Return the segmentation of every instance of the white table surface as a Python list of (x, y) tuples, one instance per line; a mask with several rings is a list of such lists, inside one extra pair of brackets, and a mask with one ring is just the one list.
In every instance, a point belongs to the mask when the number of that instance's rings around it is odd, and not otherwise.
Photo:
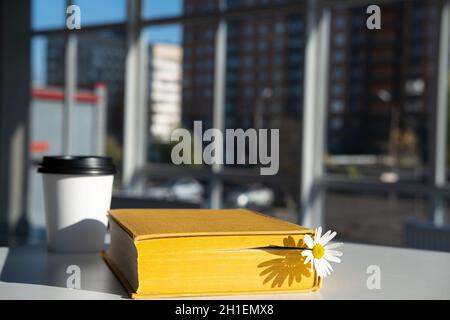
[[(344, 253), (342, 264), (333, 264), (335, 271), (325, 281), (321, 291), (313, 293), (268, 294), (229, 296), (203, 297), (199, 299), (450, 299), (450, 254), (437, 252), (352, 244), (346, 244), (341, 248)], [(118, 281), (98, 254), (67, 255), (47, 253), (44, 246), (30, 245), (14, 248), (0, 247), (0, 299), (121, 299), (128, 297)], [(69, 275), (65, 273), (68, 265), (79, 265), (81, 272), (81, 289), (67, 289), (66, 284)], [(368, 278), (367, 269), (371, 265), (380, 266), (381, 289), (368, 290), (366, 283)]]

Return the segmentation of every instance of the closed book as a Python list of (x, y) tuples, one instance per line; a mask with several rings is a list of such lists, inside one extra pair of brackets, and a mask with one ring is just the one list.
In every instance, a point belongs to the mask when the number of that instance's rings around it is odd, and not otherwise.
[(316, 290), (321, 286), (321, 279), (309, 262), (306, 266), (301, 252), (307, 247), (303, 241), (305, 235), (315, 235), (313, 230), (245, 209), (227, 209), (219, 210), (197, 209), (118, 209), (109, 211), (111, 242), (108, 248), (103, 254), (104, 259), (133, 298), (217, 295), (252, 293), (305, 291)]

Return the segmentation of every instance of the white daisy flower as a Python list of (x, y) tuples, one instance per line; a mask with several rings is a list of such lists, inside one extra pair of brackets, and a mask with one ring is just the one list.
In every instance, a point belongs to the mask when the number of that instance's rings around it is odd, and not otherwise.
[(329, 261), (340, 263), (341, 261), (339, 257), (343, 255), (343, 253), (339, 251), (333, 249), (340, 247), (343, 243), (336, 243), (328, 244), (330, 240), (331, 240), (336, 236), (336, 232), (328, 231), (321, 237), (322, 229), (320, 226), (316, 231), (314, 238), (314, 241), (309, 235), (305, 235), (304, 240), (305, 244), (307, 245), (308, 249), (303, 250), (301, 254), (306, 257), (304, 263), (307, 264), (310, 262), (315, 269), (319, 277), (320, 276), (325, 277), (330, 274), (333, 269), (330, 264)]

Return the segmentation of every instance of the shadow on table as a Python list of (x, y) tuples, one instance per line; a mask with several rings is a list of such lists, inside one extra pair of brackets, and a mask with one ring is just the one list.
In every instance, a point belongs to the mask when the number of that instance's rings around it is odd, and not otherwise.
[(46, 245), (31, 245), (10, 248), (1, 272), (0, 281), (6, 282), (50, 286), (64, 288), (70, 287), (90, 291), (121, 295), (123, 298), (128, 296), (118, 281), (102, 259), (100, 253), (82, 254), (62, 254), (47, 252)]
[[(262, 269), (259, 275), (264, 278), (263, 284), (270, 283), (272, 288), (278, 287), (279, 288), (290, 288), (294, 283), (300, 283), (303, 278), (308, 278), (312, 276), (310, 267), (304, 264), (305, 258), (301, 254), (300, 249), (304, 248), (304, 245), (301, 239), (296, 245), (294, 237), (290, 236), (283, 240), (283, 246), (271, 245), (269, 250), (263, 250), (277, 257), (259, 264), (257, 267)], [(300, 250), (293, 250), (298, 248)]]

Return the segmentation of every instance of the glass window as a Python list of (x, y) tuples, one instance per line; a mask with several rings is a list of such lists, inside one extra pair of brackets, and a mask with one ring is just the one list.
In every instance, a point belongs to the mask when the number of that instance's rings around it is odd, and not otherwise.
[(293, 54), (289, 54), (288, 61), (289, 63), (294, 64), (298, 64), (303, 62), (304, 58), (303, 53), (291, 53)]
[[(272, 61), (273, 65), (278, 66), (282, 65), (284, 61), (284, 58), (282, 54), (275, 54)], [(302, 60), (301, 59), (297, 59), (297, 62), (302, 62)], [(295, 61), (292, 61), (291, 58), (289, 62), (294, 62), (295, 64)], [(292, 57), (291, 55), (290, 57)]]
[[(220, 1), (212, 0), (169, 0), (165, 1), (153, 0), (144, 0), (143, 2), (142, 15), (144, 19), (148, 19), (165, 18), (177, 16), (188, 15), (203, 14), (220, 10), (219, 9)], [(227, 3), (227, 7), (231, 7), (229, 3)]]
[(254, 62), (252, 58), (250, 57), (244, 57), (243, 60), (243, 65), (246, 67), (251, 68), (253, 66), (253, 62)]
[(183, 14), (187, 14), (191, 13), (191, 8), (194, 4), (194, 1), (170, 0), (161, 1), (159, 0), (142, 0), (142, 14), (143, 18), (147, 19), (164, 18), (162, 17), (178, 16)]
[(32, 29), (37, 30), (59, 28), (65, 28), (66, 14), (66, 0), (32, 0), (32, 10), (31, 14), (32, 24)]
[[(226, 8), (230, 10), (244, 9), (247, 8), (259, 6), (266, 6), (282, 4), (289, 3), (295, 3), (298, 1), (296, 0), (228, 0), (224, 1), (226, 4)], [(218, 0), (213, 0), (216, 1)]]
[[(428, 204), (427, 199), (421, 196), (414, 195), (408, 196), (396, 193), (366, 193), (359, 191), (350, 192), (336, 191), (327, 192), (325, 204), (326, 220), (326, 224), (338, 233), (340, 240), (352, 242), (365, 243), (393, 246), (407, 246), (411, 240), (407, 236), (408, 226), (413, 223), (422, 222), (427, 221), (428, 217), (426, 213)], [(348, 167), (349, 174), (358, 175), (358, 171)]]
[(280, 50), (284, 48), (285, 44), (282, 38), (275, 38), (273, 41), (273, 48), (276, 50)]
[(345, 74), (344, 68), (336, 67), (332, 70), (332, 75), (335, 80), (340, 80), (344, 78)]
[(254, 50), (254, 46), (253, 41), (249, 41), (249, 42), (242, 44), (244, 52), (245, 51), (250, 52)]
[(275, 71), (272, 75), (272, 80), (274, 83), (282, 81), (283, 77), (283, 72), (279, 70), (277, 71)]
[(299, 32), (303, 30), (305, 25), (304, 21), (296, 20), (292, 20), (288, 22), (289, 30), (289, 32)]
[(340, 33), (333, 35), (333, 40), (335, 45), (343, 45), (345, 43), (346, 39), (346, 38), (345, 34), (341, 33)]
[(344, 101), (342, 100), (332, 100), (331, 105), (331, 111), (337, 113), (342, 112), (344, 108)]
[[(194, 159), (191, 152), (190, 163), (174, 166), (171, 156), (172, 148), (180, 141), (172, 141), (172, 133), (178, 129), (186, 129), (191, 135), (192, 151), (198, 151), (196, 144), (202, 145), (201, 136), (194, 135), (194, 130), (200, 127), (203, 132), (212, 126), (215, 47), (215, 34), (217, 27), (217, 23), (186, 23), (155, 26), (144, 28), (147, 54), (147, 102), (148, 110), (147, 163), (154, 166), (161, 166), (165, 168), (164, 174), (155, 176), (151, 175), (147, 177), (144, 194), (154, 200), (166, 200), (198, 206), (207, 206), (209, 200), (210, 180), (192, 177), (191, 169), (209, 170), (201, 164), (193, 164)], [(240, 61), (236, 59), (232, 64), (239, 66)]]
[(254, 81), (254, 76), (253, 72), (244, 72), (242, 75), (242, 79), (246, 82), (250, 82)]
[(345, 28), (344, 27), (346, 23), (347, 23), (345, 17), (340, 15), (335, 14), (333, 20), (334, 23), (333, 24), (334, 28), (339, 29)]
[(248, 36), (252, 35), (253, 31), (254, 31), (253, 29), (253, 25), (249, 24), (247, 25), (245, 25), (243, 29), (244, 34)]
[(264, 36), (268, 34), (269, 32), (269, 28), (268, 21), (264, 21), (260, 24), (259, 29), (260, 36)]
[[(439, 6), (439, 1), (419, 2), (400, 1), (381, 5), (381, 11), (386, 19), (381, 30), (374, 32), (366, 28), (364, 7), (340, 7), (332, 12), (334, 22), (331, 28), (332, 35), (339, 29), (339, 34), (347, 34), (345, 42), (336, 41), (339, 37), (331, 37), (330, 49), (331, 57), (330, 62), (329, 109), (331, 113), (338, 110), (345, 124), (338, 128), (333, 122), (333, 118), (329, 118), (329, 129), (327, 145), (327, 159), (344, 156), (347, 162), (334, 166), (332, 161), (327, 165), (328, 171), (345, 177), (349, 175), (348, 167), (360, 177), (369, 177), (381, 181), (386, 173), (396, 175), (399, 181), (423, 181), (427, 179), (427, 166), (430, 156), (427, 142), (430, 136), (429, 117), (429, 109), (420, 106), (433, 104), (436, 88), (434, 79), (436, 72), (436, 59), (431, 56), (422, 55), (417, 56), (417, 46), (423, 50), (438, 47), (437, 39), (431, 38), (412, 39), (404, 30), (412, 30), (416, 28), (416, 24), (425, 25), (439, 33), (439, 25), (431, 23), (429, 13), (414, 20), (409, 19), (412, 11), (428, 12), (433, 8)], [(396, 42), (381, 42), (377, 39), (389, 38), (393, 33), (396, 37)], [(358, 162), (361, 156), (374, 159), (365, 163)], [(403, 62), (413, 57), (418, 60), (413, 64)], [(340, 96), (339, 103), (334, 99)]]
[[(195, 120), (202, 121), (205, 128), (210, 127), (212, 123), (214, 60), (214, 36), (217, 24), (212, 23), (201, 24), (167, 25), (144, 28), (148, 49), (148, 80), (149, 132), (148, 161), (155, 163), (171, 163), (170, 153), (172, 145), (171, 138), (172, 131), (178, 128), (193, 130)], [(186, 42), (185, 38), (194, 38), (195, 42)], [(188, 81), (189, 86), (182, 86), (183, 81)], [(232, 63), (238, 65), (240, 61), (236, 60)], [(185, 55), (186, 50), (192, 54)], [(185, 67), (192, 64), (192, 68)]]
[[(29, 119), (30, 127), (29, 138), (30, 142), (29, 157), (28, 185), (27, 218), (32, 229), (36, 230), (45, 228), (45, 220), (44, 197), (42, 186), (42, 177), (37, 172), (37, 164), (41, 162), (43, 156), (48, 155), (57, 155), (63, 153), (63, 127), (62, 120), (64, 104), (64, 67), (57, 69), (56, 66), (61, 64), (64, 65), (65, 58), (63, 49), (65, 41), (64, 36), (54, 35), (49, 35), (45, 36), (36, 36), (31, 39), (31, 95)], [(55, 71), (60, 81), (56, 84), (52, 83)]]
[[(48, 79), (50, 78), (50, 86), (52, 76), (48, 73), (55, 73), (54, 66), (54, 61), (58, 61), (58, 64), (64, 64), (64, 51), (63, 49), (65, 40), (65, 36), (37, 36), (32, 38), (31, 47), (31, 67), (32, 89), (36, 87), (45, 87), (49, 85)], [(58, 76), (61, 80), (58, 85), (63, 85), (64, 73), (64, 68), (57, 71), (60, 74)], [(52, 43), (59, 43), (58, 48), (53, 47)]]
[[(237, 32), (227, 36), (227, 45), (239, 45), (238, 50), (227, 52), (227, 64), (226, 73), (227, 85), (225, 94), (227, 103), (225, 129), (279, 129), (279, 170), (275, 176), (261, 176), (259, 172), (261, 165), (250, 162), (251, 149), (247, 140), (245, 152), (237, 154), (236, 150), (226, 150), (227, 154), (234, 154), (233, 162), (225, 165), (226, 169), (233, 168), (244, 170), (248, 173), (236, 174), (235, 182), (225, 181), (224, 192), (224, 205), (228, 207), (244, 207), (251, 208), (297, 222), (299, 206), (299, 175), (301, 142), (300, 131), (301, 106), (303, 97), (303, 75), (304, 53), (303, 45), (295, 45), (304, 42), (305, 2), (301, 1), (296, 11), (288, 13), (267, 14), (263, 16), (249, 16), (245, 19), (233, 19), (228, 22)], [(256, 68), (250, 68), (245, 64), (236, 66), (231, 62), (235, 60), (245, 61), (253, 60)], [(243, 32), (247, 26), (258, 24), (260, 32), (251, 34)], [(267, 45), (267, 48), (278, 48), (275, 51), (259, 47), (250, 50), (253, 43)], [(236, 165), (239, 160), (245, 164)]]
[[(126, 44), (126, 32), (105, 29), (100, 31), (81, 33), (78, 38), (77, 73), (78, 91), (95, 95), (104, 94), (106, 104), (102, 104), (102, 101), (97, 101), (101, 113), (104, 108), (105, 126), (105, 142), (106, 154), (112, 157), (119, 171), (115, 178), (116, 185), (120, 185), (121, 181), (121, 174), (123, 155), (123, 130), (124, 108), (125, 72)], [(79, 128), (80, 132), (89, 132), (88, 127), (90, 121), (85, 121), (86, 128)], [(91, 124), (95, 126), (97, 115)], [(59, 79), (55, 78), (53, 83), (57, 84)]]
[(332, 86), (332, 90), (333, 96), (339, 96), (343, 95), (344, 91), (344, 86), (341, 84), (335, 84)]
[(96, 25), (100, 24), (120, 22), (124, 22), (126, 18), (126, 0), (98, 0), (94, 1), (90, 0), (75, 0), (74, 3), (80, 7), (81, 19), (81, 29), (85, 25)]
[(284, 23), (280, 21), (275, 24), (275, 32), (279, 34), (283, 34), (281, 33), (285, 32), (286, 27)]
[(263, 39), (259, 41), (258, 45), (258, 49), (262, 51), (264, 51), (268, 49), (268, 45), (266, 40), (264, 39)]
[(339, 63), (343, 62), (345, 58), (344, 53), (343, 51), (334, 51), (332, 55), (333, 59), (334, 62)]

